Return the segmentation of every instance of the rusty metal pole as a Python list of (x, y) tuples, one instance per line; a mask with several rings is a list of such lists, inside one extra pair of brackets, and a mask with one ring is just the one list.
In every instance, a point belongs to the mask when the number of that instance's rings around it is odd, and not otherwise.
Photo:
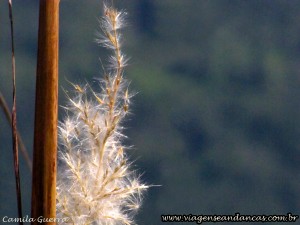
[[(32, 218), (54, 219), (56, 215), (56, 172), (57, 162), (56, 158), (57, 152), (57, 125), (58, 91), (58, 58), (59, 36), (59, 0), (40, 0), (39, 19), (38, 46), (37, 66), (36, 85), (35, 120), (34, 141), (33, 166), (32, 195)], [(54, 222), (42, 222), (45, 224), (57, 224)], [(36, 220), (32, 225), (42, 224)]]

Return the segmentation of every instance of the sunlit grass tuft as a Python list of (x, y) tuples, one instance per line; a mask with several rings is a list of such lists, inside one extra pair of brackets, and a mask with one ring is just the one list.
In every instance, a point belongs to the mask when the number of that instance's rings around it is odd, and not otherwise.
[(102, 91), (98, 93), (87, 85), (82, 86), (73, 84), (76, 93), (74, 97), (69, 97), (69, 104), (66, 108), (67, 116), (59, 125), (59, 141), (60, 145), (59, 156), (59, 171), (57, 181), (57, 218), (69, 218), (70, 224), (104, 224), (108, 225), (121, 224), (133, 224), (133, 216), (140, 206), (143, 192), (149, 187), (142, 183), (139, 174), (132, 170), (126, 154), (127, 147), (121, 142), (124, 138), (122, 123), (129, 110), (131, 95), (128, 90), (128, 84), (123, 76), (128, 60), (121, 50), (121, 36), (119, 32), (124, 25), (125, 12), (120, 12), (115, 9), (104, 5), (104, 16), (99, 20), (102, 33), (98, 35), (97, 42), (108, 49), (112, 50), (113, 54), (108, 58), (109, 64), (104, 70), (104, 78), (98, 82)]

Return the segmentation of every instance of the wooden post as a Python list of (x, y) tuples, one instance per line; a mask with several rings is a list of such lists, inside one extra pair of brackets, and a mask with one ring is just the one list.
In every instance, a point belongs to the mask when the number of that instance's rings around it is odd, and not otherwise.
[[(57, 162), (56, 158), (57, 152), (57, 119), (58, 97), (58, 57), (59, 35), (59, 0), (40, 0), (39, 19), (38, 46), (37, 66), (36, 89), (35, 116), (34, 146), (33, 161), (32, 199), (32, 218), (54, 219), (56, 216), (56, 170)], [(37, 220), (31, 224), (36, 225), (41, 224)], [(54, 222), (43, 222), (43, 224), (57, 224)]]

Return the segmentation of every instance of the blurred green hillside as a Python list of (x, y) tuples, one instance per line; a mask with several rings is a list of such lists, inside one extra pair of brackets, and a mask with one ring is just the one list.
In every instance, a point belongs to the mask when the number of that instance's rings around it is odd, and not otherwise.
[[(125, 53), (131, 58), (126, 74), (131, 83), (131, 89), (138, 94), (133, 98), (132, 114), (126, 124), (127, 144), (135, 146), (129, 153), (139, 171), (144, 172), (143, 179), (149, 184), (163, 185), (151, 188), (146, 195), (143, 206), (137, 217), (137, 224), (153, 225), (162, 224), (160, 214), (233, 214), (237, 212), (244, 214), (300, 214), (300, 2), (295, 0), (163, 0), (119, 0), (114, 3), (119, 8), (128, 11), (128, 25), (124, 32)], [(77, 83), (92, 83), (101, 76), (100, 56), (105, 63), (107, 52), (95, 44), (95, 32), (99, 30), (97, 19), (101, 14), (101, 0), (62, 0), (60, 17), (60, 102), (63, 106), (66, 102), (63, 90), (72, 90), (67, 80)], [(36, 54), (38, 17), (38, 0), (25, 1), (14, 1), (16, 63), (17, 67), (17, 88), (18, 126), (27, 147), (31, 153), (33, 134)], [(8, 124), (1, 111), (0, 118), (0, 216), (17, 216), (10, 132)], [(10, 37), (7, 1), (0, 1), (0, 91), (11, 101)], [(31, 177), (25, 163), (21, 157), (21, 176), (25, 214), (30, 214)], [(64, 111), (60, 109), (60, 117), (64, 117)]]

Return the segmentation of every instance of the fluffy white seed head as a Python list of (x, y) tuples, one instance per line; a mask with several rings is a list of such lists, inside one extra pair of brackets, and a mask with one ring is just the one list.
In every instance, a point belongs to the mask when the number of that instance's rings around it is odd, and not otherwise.
[(128, 61), (120, 50), (120, 36), (119, 31), (124, 25), (124, 13), (104, 5), (104, 15), (101, 21), (102, 34), (98, 42), (113, 51), (108, 69), (108, 74), (104, 74), (104, 78), (99, 83), (100, 89), (99, 93), (86, 86), (73, 85), (76, 91), (75, 97), (69, 97), (69, 105), (65, 107), (68, 115), (59, 125), (59, 171), (57, 181), (57, 218), (69, 218), (69, 223), (78, 225), (95, 224), (102, 225), (133, 224), (132, 217), (133, 213), (139, 208), (143, 191), (149, 187), (140, 182), (140, 176), (131, 169), (126, 152), (127, 148), (122, 142), (125, 136), (123, 132), (122, 121), (127, 114), (131, 96), (128, 92), (128, 86), (123, 77), (124, 69)]

